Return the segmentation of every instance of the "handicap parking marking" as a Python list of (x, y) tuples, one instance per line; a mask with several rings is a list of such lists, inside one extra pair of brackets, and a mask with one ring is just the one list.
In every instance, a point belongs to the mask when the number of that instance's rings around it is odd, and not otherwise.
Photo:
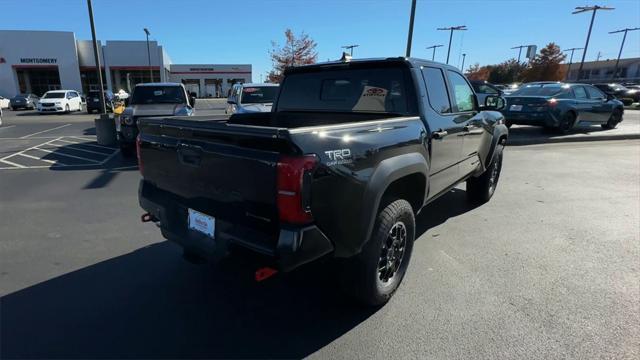
[(4, 157), (0, 158), (0, 170), (32, 169), (47, 168), (84, 167), (102, 167), (121, 152), (118, 148), (105, 146), (97, 144), (94, 138), (87, 136), (83, 137), (75, 136), (64, 136), (55, 138), (20, 151), (15, 152)]

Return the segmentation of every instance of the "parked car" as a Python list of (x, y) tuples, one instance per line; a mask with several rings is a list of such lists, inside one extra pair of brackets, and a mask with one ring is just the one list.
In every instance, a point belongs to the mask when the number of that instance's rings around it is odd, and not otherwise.
[(120, 116), (120, 120), (117, 124), (118, 132), (118, 138), (122, 155), (128, 157), (134, 155), (134, 148), (138, 131), (138, 119), (145, 117), (172, 116), (190, 116), (194, 115), (195, 98), (188, 95), (184, 85), (177, 83), (145, 83), (136, 85), (131, 96), (129, 104)]
[[(487, 202), (495, 192), (501, 170), (503, 147), (508, 135), (501, 113), (480, 108), (472, 87), (459, 70), (451, 66), (417, 59), (388, 58), (334, 62), (286, 69), (279, 93), (271, 113), (234, 114), (229, 117), (201, 117), (196, 120), (185, 117), (140, 119), (137, 147), (142, 178), (139, 190), (139, 202), (144, 210), (143, 221), (157, 221), (164, 237), (182, 246), (187, 259), (220, 259), (231, 246), (240, 246), (268, 256), (264, 262), (288, 271), (325, 256), (339, 258), (342, 268), (336, 281), (343, 283), (344, 289), (366, 304), (377, 305), (387, 302), (400, 283), (408, 267), (416, 232), (415, 215), (425, 205), (466, 180), (469, 200)], [(501, 97), (487, 97), (487, 102), (501, 105)]]
[[(101, 104), (100, 93), (99, 91), (90, 91), (88, 94), (87, 101), (86, 105), (87, 113), (92, 113), (93, 111), (102, 112), (102, 108)], [(115, 99), (114, 93), (110, 91), (105, 89), (104, 94), (106, 106), (107, 111), (113, 112), (114, 103)]]
[(225, 110), (225, 114), (262, 112), (270, 112), (274, 101), (277, 95), (279, 89), (278, 84), (264, 83), (259, 84), (234, 84), (227, 100), (227, 106)]
[(635, 102), (640, 102), (640, 90), (636, 89), (630, 89), (620, 84), (616, 83), (602, 83), (598, 84), (593, 84), (593, 85), (604, 92), (604, 93), (613, 95), (621, 101), (626, 106), (630, 105)]
[(507, 84), (503, 85), (504, 87), (502, 90), (504, 95), (508, 95), (518, 90), (522, 85), (522, 83), (514, 82), (516, 83)]
[(623, 119), (623, 104), (612, 96), (604, 93), (594, 86), (576, 83), (570, 84), (555, 82), (537, 82), (525, 84), (517, 91), (505, 97), (507, 106), (503, 112), (508, 126), (515, 124), (541, 126), (555, 129), (561, 133), (567, 133), (576, 126), (583, 125), (599, 124), (606, 129), (614, 129)]
[(29, 109), (33, 110), (37, 108), (38, 101), (39, 99), (36, 95), (32, 94), (19, 94), (10, 99), (9, 107), (13, 110), (24, 109)]
[(53, 91), (49, 91), (44, 94), (37, 105), (37, 109), (40, 114), (61, 112), (68, 113), (72, 111), (82, 111), (82, 101), (79, 92), (72, 90), (55, 90)]
[(0, 97), (0, 109), (5, 108), (9, 108), (10, 100), (1, 96)]
[(2, 117), (3, 111), (2, 113), (2, 109), (0, 106), (0, 126), (2, 126)]
[(486, 97), (490, 95), (493, 96), (503, 96), (503, 91), (499, 88), (492, 84), (486, 81), (474, 80), (470, 80), (472, 85), (478, 98), (478, 102), (484, 105)]

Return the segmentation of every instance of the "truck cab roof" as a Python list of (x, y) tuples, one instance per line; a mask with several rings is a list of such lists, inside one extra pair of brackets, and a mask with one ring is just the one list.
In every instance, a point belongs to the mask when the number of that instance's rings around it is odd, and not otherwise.
[(422, 66), (433, 66), (448, 69), (459, 72), (460, 70), (453, 66), (442, 63), (419, 58), (405, 57), (388, 57), (386, 58), (374, 58), (352, 59), (348, 61), (343, 61), (339, 60), (335, 61), (324, 62), (308, 65), (303, 65), (287, 68), (285, 71), (285, 75), (290, 73), (303, 72), (308, 70), (323, 69), (334, 67), (343, 67), (347, 66), (362, 67), (373, 65), (384, 66), (388, 65), (391, 66), (404, 65), (411, 68), (418, 68)]

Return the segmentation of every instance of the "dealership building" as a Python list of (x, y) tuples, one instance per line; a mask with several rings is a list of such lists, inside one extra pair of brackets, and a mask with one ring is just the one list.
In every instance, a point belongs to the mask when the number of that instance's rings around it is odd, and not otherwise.
[[(78, 90), (84, 93), (99, 88), (92, 40), (77, 40), (73, 32), (51, 31), (26, 31), (0, 30), (0, 96), (11, 97), (19, 93), (33, 93), (40, 96), (48, 90), (67, 89)], [(130, 92), (137, 83), (150, 82), (181, 82), (199, 97), (224, 97), (235, 82), (252, 82), (252, 66), (248, 64), (174, 64), (165, 49), (156, 41), (149, 41), (148, 48), (146, 41), (107, 41), (103, 43), (99, 41), (98, 48), (105, 88), (115, 92), (121, 89)]]

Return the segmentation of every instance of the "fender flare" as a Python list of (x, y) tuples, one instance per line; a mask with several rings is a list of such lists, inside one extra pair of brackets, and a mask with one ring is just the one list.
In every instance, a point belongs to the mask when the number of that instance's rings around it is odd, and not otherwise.
[(490, 148), (484, 161), (483, 168), (487, 169), (486, 168), (491, 162), (495, 153), (495, 149), (497, 148), (499, 141), (505, 144), (508, 138), (508, 128), (503, 124), (499, 124), (494, 129)]
[[(428, 168), (429, 168), (427, 159), (420, 153), (415, 152), (396, 156), (381, 161), (375, 169), (368, 182), (364, 192), (363, 201), (361, 223), (361, 232), (363, 239), (357, 245), (356, 253), (360, 251), (370, 238), (376, 220), (378, 209), (382, 200), (382, 196), (391, 183), (406, 176), (414, 174), (422, 174), (425, 178), (425, 186), (424, 193), (426, 196), (429, 185)], [(421, 199), (421, 205), (425, 200)]]

